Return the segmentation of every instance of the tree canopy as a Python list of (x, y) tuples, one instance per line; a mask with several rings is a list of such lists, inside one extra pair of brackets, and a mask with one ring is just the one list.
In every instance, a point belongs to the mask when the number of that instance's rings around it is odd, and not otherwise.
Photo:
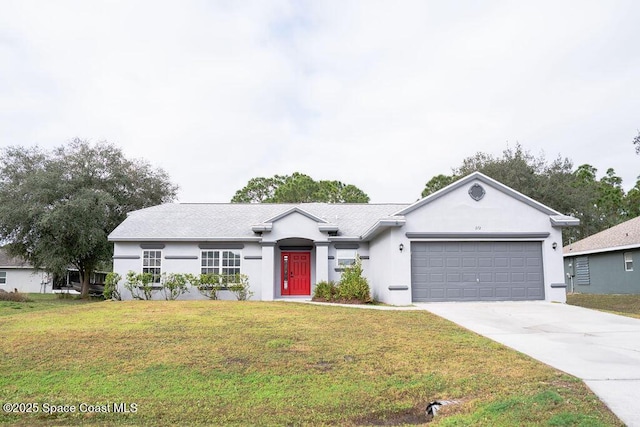
[(632, 190), (625, 194), (622, 185), (622, 179), (617, 176), (613, 168), (609, 168), (601, 179), (597, 178), (597, 169), (587, 164), (581, 165), (575, 169), (571, 160), (559, 156), (550, 162), (542, 155), (536, 157), (519, 144), (512, 148), (505, 149), (499, 158), (480, 152), (463, 160), (461, 166), (453, 169), (451, 175), (436, 175), (427, 182), (422, 193), (424, 197), (475, 171), (479, 171), (492, 178), (562, 213), (572, 215), (581, 220), (580, 226), (566, 230), (564, 234), (565, 243), (583, 238), (636, 216), (640, 215), (640, 179)]
[(233, 203), (290, 203), (313, 202), (342, 203), (369, 203), (369, 196), (357, 187), (353, 185), (334, 180), (330, 181), (326, 180), (315, 181), (310, 176), (296, 172), (291, 175), (276, 175), (268, 178), (262, 177), (252, 178), (245, 187), (237, 191), (231, 201)]
[(39, 269), (60, 274), (70, 266), (78, 268), (82, 282), (82, 295), (87, 296), (91, 273), (97, 268), (106, 266), (110, 262), (113, 249), (106, 236), (126, 217), (127, 212), (175, 200), (177, 189), (163, 170), (154, 168), (145, 161), (127, 159), (119, 148), (107, 143), (92, 144), (77, 138), (65, 145), (49, 151), (37, 147), (29, 148), (14, 146), (3, 149), (0, 154), (0, 236), (10, 254), (20, 256)]

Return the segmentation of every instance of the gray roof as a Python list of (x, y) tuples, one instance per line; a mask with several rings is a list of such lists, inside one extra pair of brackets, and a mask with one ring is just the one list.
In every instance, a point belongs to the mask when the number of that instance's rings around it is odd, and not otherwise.
[(14, 257), (10, 256), (4, 248), (0, 248), (0, 268), (33, 268), (30, 264), (23, 259), (19, 257)]
[(563, 252), (564, 256), (569, 256), (618, 250), (630, 249), (640, 247), (640, 216), (625, 222), (568, 245), (563, 248)]
[(338, 204), (316, 203), (278, 204), (177, 204), (160, 205), (132, 212), (128, 216), (110, 235), (109, 239), (113, 241), (176, 240), (252, 239), (258, 237), (252, 230), (252, 226), (271, 220), (288, 211), (297, 208), (330, 223), (339, 225), (339, 236), (360, 237), (381, 218), (389, 216), (410, 205), (406, 204)]

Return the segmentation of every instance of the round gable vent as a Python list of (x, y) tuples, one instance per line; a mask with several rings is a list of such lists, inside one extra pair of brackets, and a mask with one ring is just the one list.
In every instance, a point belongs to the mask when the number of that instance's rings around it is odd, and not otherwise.
[(481, 200), (484, 196), (486, 194), (484, 189), (481, 185), (477, 184), (474, 184), (469, 190), (469, 194), (471, 198), (477, 201)]

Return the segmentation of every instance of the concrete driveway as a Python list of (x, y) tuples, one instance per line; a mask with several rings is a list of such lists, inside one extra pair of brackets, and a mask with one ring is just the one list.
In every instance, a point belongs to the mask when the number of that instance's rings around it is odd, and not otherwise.
[(421, 303), (416, 305), (473, 331), (528, 355), (549, 365), (582, 379), (595, 394), (628, 426), (640, 426), (640, 319), (634, 319), (568, 305), (543, 302), (498, 302), (494, 303)]

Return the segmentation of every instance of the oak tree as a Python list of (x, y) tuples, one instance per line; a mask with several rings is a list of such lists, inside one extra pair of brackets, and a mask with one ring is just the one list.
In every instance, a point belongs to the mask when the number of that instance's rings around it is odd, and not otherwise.
[(4, 148), (0, 153), (0, 237), (9, 253), (23, 258), (39, 269), (58, 274), (64, 273), (69, 266), (77, 268), (81, 276), (83, 297), (88, 294), (90, 276), (98, 267), (109, 265), (114, 247), (107, 240), (108, 235), (131, 211), (171, 201), (175, 198), (177, 189), (163, 170), (154, 168), (144, 160), (128, 160), (119, 148), (106, 142), (94, 144), (76, 138), (67, 144), (50, 151), (37, 147), (30, 148), (15, 146)]
[(233, 203), (292, 203), (315, 202), (338, 203), (369, 203), (369, 196), (357, 187), (351, 184), (347, 184), (334, 180), (323, 180), (317, 181), (305, 174), (295, 172), (291, 175), (276, 175), (268, 178), (262, 177), (252, 178), (245, 187), (237, 191), (231, 201)]

